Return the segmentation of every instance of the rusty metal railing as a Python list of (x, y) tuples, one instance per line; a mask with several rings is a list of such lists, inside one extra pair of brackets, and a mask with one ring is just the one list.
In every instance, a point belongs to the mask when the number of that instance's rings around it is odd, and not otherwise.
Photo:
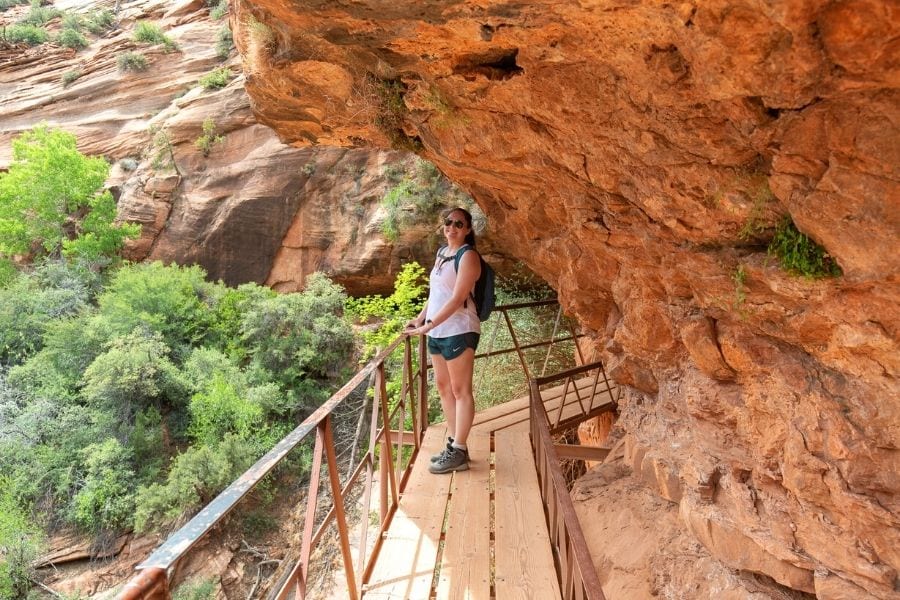
[[(554, 443), (552, 435), (570, 428), (587, 419), (616, 409), (617, 397), (606, 375), (602, 363), (598, 361), (549, 376), (530, 379), (530, 422), (532, 447), (563, 600), (606, 600), (603, 592), (560, 465), (560, 458), (572, 458), (586, 460), (602, 460), (609, 451), (603, 448)], [(542, 386), (557, 385), (562, 381), (562, 388), (557, 405), (548, 410), (541, 392)], [(554, 394), (553, 402), (558, 401)]]
[[(195, 545), (209, 534), (289, 453), (314, 434), (315, 439), (299, 556), (282, 576), (269, 598), (282, 600), (290, 596), (298, 600), (306, 597), (311, 556), (323, 538), (327, 528), (336, 524), (347, 586), (347, 597), (355, 600), (361, 597), (375, 564), (384, 534), (395, 512), (428, 424), (427, 359), (424, 337), (416, 339), (418, 359), (414, 365), (414, 340), (401, 335), (364, 367), (345, 385), (180, 529), (135, 568), (140, 572), (120, 591), (119, 600), (170, 600), (170, 585), (179, 564)], [(362, 385), (371, 390), (368, 447), (354, 466), (351, 458), (348, 478), (341, 483), (333, 433), (334, 414)], [(576, 339), (575, 332), (557, 338), (555, 326), (550, 338), (537, 342), (519, 343), (509, 311), (557, 305), (555, 300), (497, 306), (496, 319), (505, 321), (513, 347), (477, 354), (477, 360), (516, 351), (525, 375), (529, 373), (526, 351)], [(346, 513), (350, 491), (364, 476), (361, 504), (365, 515), (372, 510), (374, 471), (378, 462), (378, 495), (379, 521), (372, 548), (368, 548), (368, 518), (360, 518), (355, 562), (349, 540), (350, 525)], [(388, 398), (386, 368), (392, 355), (402, 344), (403, 350), (401, 390), (396, 398)], [(326, 467), (332, 507), (322, 519), (317, 514), (322, 466)], [(412, 454), (403, 459), (402, 446), (412, 446)], [(406, 431), (407, 415), (412, 420), (412, 431)]]

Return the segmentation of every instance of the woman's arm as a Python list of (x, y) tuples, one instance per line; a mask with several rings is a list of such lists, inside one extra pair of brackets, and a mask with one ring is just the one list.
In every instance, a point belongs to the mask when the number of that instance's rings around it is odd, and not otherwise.
[(421, 334), (426, 333), (446, 320), (469, 298), (476, 282), (481, 273), (481, 265), (477, 252), (467, 252), (462, 255), (453, 294), (446, 304), (435, 313), (430, 322), (419, 327), (412, 333)]
[(424, 324), (425, 316), (427, 312), (427, 308), (428, 302), (426, 301), (418, 316), (408, 321), (405, 326), (407, 329), (412, 328), (419, 328)]

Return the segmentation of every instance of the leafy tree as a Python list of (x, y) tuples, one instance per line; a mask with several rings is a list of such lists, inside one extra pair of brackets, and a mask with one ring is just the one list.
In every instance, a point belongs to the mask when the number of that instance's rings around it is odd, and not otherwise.
[(374, 320), (379, 322), (379, 327), (362, 332), (365, 346), (363, 359), (367, 359), (374, 355), (378, 349), (386, 347), (401, 331), (405, 323), (420, 312), (426, 298), (427, 283), (424, 268), (416, 262), (410, 262), (405, 264), (396, 278), (393, 293), (387, 297), (376, 295), (348, 300), (347, 305), (348, 314), (357, 321), (365, 323)]
[(185, 514), (198, 508), (209, 501), (226, 486), (249, 467), (258, 456), (253, 444), (228, 433), (216, 446), (194, 446), (175, 458), (165, 483), (155, 483), (139, 488), (136, 499), (135, 528), (139, 532), (148, 530), (166, 523), (181, 520)]
[(70, 265), (56, 261), (41, 264), (32, 274), (23, 274), (5, 288), (0, 288), (0, 362), (8, 364), (18, 364), (41, 348), (43, 336), (48, 326), (56, 320), (76, 314), (88, 306), (95, 292), (98, 279), (96, 275), (76, 264)]
[(137, 327), (131, 334), (117, 338), (110, 342), (105, 352), (100, 355), (84, 370), (82, 396), (89, 406), (97, 407), (107, 414), (113, 415), (116, 422), (128, 427), (132, 426), (136, 414), (150, 406), (167, 401), (170, 406), (177, 406), (184, 397), (184, 386), (177, 368), (168, 358), (169, 350), (159, 334)]
[(30, 522), (28, 515), (13, 495), (13, 490), (9, 477), (0, 476), (0, 598), (24, 598), (32, 586), (30, 579), (33, 573), (32, 562), (38, 556), (41, 545), (41, 536), (36, 527)]
[[(108, 192), (98, 193), (108, 175), (109, 166), (102, 158), (86, 157), (77, 150), (75, 137), (68, 133), (41, 125), (13, 140), (13, 161), (7, 173), (0, 173), (0, 257), (44, 253), (58, 256), (64, 249), (67, 255), (96, 258), (101, 254), (110, 255), (116, 253), (126, 238), (137, 236), (139, 229), (137, 225), (114, 224), (115, 202)], [(77, 239), (82, 234), (86, 237), (82, 244)]]
[(322, 398), (323, 383), (330, 377), (338, 375), (353, 350), (353, 336), (349, 325), (341, 317), (346, 296), (342, 289), (319, 272), (307, 278), (306, 289), (301, 293), (280, 295), (262, 300), (247, 311), (242, 324), (242, 331), (251, 361), (251, 368), (263, 371), (287, 390), (291, 390), (304, 405), (309, 406)]
[(214, 321), (213, 303), (218, 295), (216, 285), (206, 282), (204, 270), (198, 266), (188, 267), (166, 266), (159, 262), (125, 265), (115, 272), (104, 292), (98, 298), (101, 313), (108, 321), (109, 326), (118, 334), (129, 333), (140, 325), (162, 334), (164, 342), (178, 354), (187, 353), (187, 347), (202, 340)]
[(72, 499), (72, 507), (73, 521), (86, 530), (95, 532), (103, 529), (114, 530), (130, 525), (134, 510), (134, 499), (135, 485), (132, 466), (133, 458), (131, 450), (122, 444), (115, 438), (107, 438), (105, 441), (87, 446), (80, 453), (85, 469), (83, 484)]

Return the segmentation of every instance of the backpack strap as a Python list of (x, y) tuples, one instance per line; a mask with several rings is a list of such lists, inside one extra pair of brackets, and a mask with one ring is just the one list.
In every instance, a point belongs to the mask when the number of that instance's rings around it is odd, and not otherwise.
[(466, 244), (459, 248), (454, 257), (454, 267), (457, 274), (459, 269), (459, 264), (464, 253), (469, 250), (475, 250), (467, 244)]

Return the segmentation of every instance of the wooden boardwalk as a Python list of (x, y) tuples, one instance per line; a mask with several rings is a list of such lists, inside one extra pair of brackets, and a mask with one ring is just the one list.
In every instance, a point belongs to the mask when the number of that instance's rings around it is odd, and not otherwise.
[[(447, 439), (446, 426), (442, 423), (431, 426), (427, 431), (397, 511), (392, 520), (363, 596), (364, 600), (474, 600), (559, 599), (560, 593), (529, 439), (528, 398), (524, 397), (477, 413), (469, 440), (470, 470), (437, 476), (428, 472), (431, 455), (441, 450)], [(544, 391), (543, 396), (548, 410), (559, 410), (562, 387)], [(590, 399), (590, 405), (596, 407), (610, 402), (605, 388)], [(564, 415), (583, 410), (570, 395), (562, 409)], [(578, 386), (583, 392), (585, 401), (590, 393), (590, 382), (582, 381)]]

